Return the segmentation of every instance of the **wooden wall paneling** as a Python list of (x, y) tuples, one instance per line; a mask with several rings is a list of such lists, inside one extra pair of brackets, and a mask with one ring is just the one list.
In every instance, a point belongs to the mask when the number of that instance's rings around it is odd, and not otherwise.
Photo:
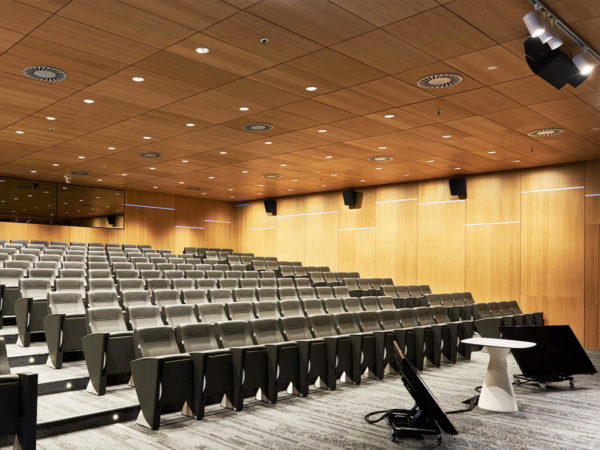
[(70, 227), (70, 240), (74, 242), (84, 242), (91, 243), (89, 242), (105, 243), (109, 243), (109, 233), (111, 230), (107, 228), (100, 228), (78, 227), (72, 226), (74, 227)]
[(465, 290), (470, 291), (477, 301), (498, 301), (510, 299), (519, 300), (520, 290), (520, 170), (468, 177), (467, 181), (466, 222)]
[(570, 164), (565, 166), (525, 170), (522, 177), (521, 212), (521, 303), (525, 311), (543, 311), (547, 324), (569, 324), (582, 342), (584, 338), (584, 189), (546, 190), (561, 188), (583, 186), (585, 182), (585, 164)]
[(28, 239), (28, 232), (26, 224), (10, 222), (0, 222), (0, 238), (5, 239), (8, 241), (12, 239)]
[(244, 252), (251, 252), (258, 256), (272, 256), (276, 255), (276, 216), (267, 215), (265, 211), (263, 202), (252, 202), (249, 206), (239, 207), (242, 211), (241, 212), (246, 218), (240, 222), (240, 234), (244, 236), (242, 243)]
[(417, 223), (418, 183), (406, 183), (406, 184), (383, 186), (376, 190), (376, 221), (375, 244), (375, 276), (380, 277), (392, 277), (396, 285), (402, 285), (415, 284), (418, 279), (417, 263), (418, 255), (417, 234), (418, 236)]
[(184, 248), (188, 246), (193, 247), (204, 247), (205, 229), (205, 202), (194, 198), (177, 196), (175, 199), (175, 247), (174, 251), (177, 253), (183, 253)]
[(25, 239), (32, 240), (63, 241), (70, 242), (71, 238), (70, 227), (66, 226), (61, 226), (38, 224), (27, 224), (27, 238)]
[(205, 217), (204, 228), (204, 246), (214, 248), (229, 248), (238, 249), (237, 239), (234, 221), (233, 204), (226, 202), (211, 200), (203, 200), (204, 204)]
[(278, 258), (285, 261), (300, 261), (304, 263), (306, 260), (306, 240), (307, 234), (305, 208), (305, 197), (289, 197), (278, 200), (277, 205), (276, 230), (276, 250)]
[(316, 194), (307, 196), (305, 202), (306, 222), (306, 251), (305, 264), (313, 266), (329, 266), (331, 271), (340, 271), (338, 263), (339, 256), (338, 251), (340, 234), (338, 230), (339, 203), (338, 198), (339, 192)]
[(600, 160), (587, 162), (586, 179), (585, 218), (585, 314), (585, 331), (584, 344), (586, 348), (600, 348), (600, 175)]

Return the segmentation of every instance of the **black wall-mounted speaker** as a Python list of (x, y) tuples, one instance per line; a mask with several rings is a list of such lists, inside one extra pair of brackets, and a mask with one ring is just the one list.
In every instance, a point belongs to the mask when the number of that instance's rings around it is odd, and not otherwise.
[(466, 198), (467, 194), (466, 183), (466, 178), (462, 177), (454, 178), (449, 179), (449, 183), (450, 191), (451, 195), (456, 195), (462, 198)]
[(276, 200), (272, 199), (267, 199), (269, 200), (264, 200), (264, 204), (266, 213), (269, 214), (276, 215)]
[(109, 225), (114, 227), (116, 223), (116, 215), (109, 215), (105, 217), (107, 217), (107, 221)]
[(347, 206), (355, 206), (356, 204), (357, 196), (357, 192), (353, 190), (351, 191), (343, 191), (343, 196), (344, 204)]

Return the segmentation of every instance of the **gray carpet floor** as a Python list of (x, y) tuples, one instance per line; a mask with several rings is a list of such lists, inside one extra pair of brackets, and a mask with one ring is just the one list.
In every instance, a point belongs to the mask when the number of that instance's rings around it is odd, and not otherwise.
[[(273, 449), (402, 448), (431, 448), (436, 444), (430, 438), (423, 441), (409, 440), (394, 444), (389, 439), (389, 430), (386, 424), (368, 425), (362, 417), (372, 410), (411, 407), (412, 402), (399, 376), (387, 376), (383, 381), (367, 380), (360, 386), (342, 385), (334, 392), (314, 389), (307, 398), (285, 395), (275, 406), (252, 400), (242, 412), (234, 412), (212, 405), (203, 421), (194, 421), (175, 413), (164, 417), (160, 431), (150, 431), (131, 421), (39, 440), (38, 447), (42, 449), (98, 449), (265, 448)], [(493, 413), (478, 409), (450, 417), (459, 432), (457, 436), (444, 435), (441, 448), (456, 449), (567, 449), (600, 449), (600, 376), (576, 376), (576, 389), (570, 389), (567, 383), (557, 384), (554, 389), (542, 390), (533, 385), (516, 386), (515, 390), (520, 410), (516, 413)], [(421, 375), (445, 410), (462, 408), (459, 402), (474, 395), (473, 387), (481, 385), (488, 361), (488, 354), (476, 352), (472, 361), (444, 365), (440, 368), (426, 368)], [(81, 391), (55, 397), (67, 403), (72, 396), (84, 403), (90, 394)], [(596, 366), (600, 366), (600, 351), (590, 351), (590, 355)], [(510, 373), (518, 373), (518, 367), (509, 355)]]

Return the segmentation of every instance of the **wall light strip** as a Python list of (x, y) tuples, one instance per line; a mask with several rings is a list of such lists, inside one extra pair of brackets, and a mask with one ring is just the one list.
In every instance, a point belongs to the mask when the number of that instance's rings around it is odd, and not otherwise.
[(279, 218), (293, 217), (306, 216), (320, 215), (331, 214), (336, 214), (339, 212), (337, 211), (326, 211), (322, 212), (308, 213), (303, 213), (286, 215), (282, 215), (276, 216)]
[(250, 206), (250, 203), (245, 203), (247, 204), (236, 204), (235, 206), (237, 207), (241, 207)]
[(476, 223), (466, 224), (466, 226), (480, 226), (495, 225), (514, 224), (520, 224), (520, 221), (509, 221), (507, 222), (500, 222), (480, 223)]
[(226, 221), (214, 220), (205, 219), (204, 222), (215, 223), (231, 224), (231, 222), (230, 221)]
[(403, 202), (412, 201), (416, 201), (419, 199), (415, 198), (409, 198), (405, 199), (396, 199), (392, 200), (376, 201), (377, 204), (384, 203), (388, 203)]
[(585, 197), (600, 197), (600, 193), (596, 194), (586, 194)]
[(583, 189), (586, 187), (584, 186), (575, 186), (573, 187), (553, 188), (535, 190), (523, 191), (521, 191), (521, 194), (524, 194), (542, 192), (557, 191), (570, 190)]
[(249, 228), (248, 231), (267, 230), (274, 230), (277, 228), (273, 227), (263, 227), (261, 228)]
[(465, 202), (464, 198), (460, 200), (450, 200), (444, 201), (426, 202), (418, 203), (419, 207), (421, 205), (442, 204), (449, 203), (461, 202)]
[(373, 230), (377, 228), (375, 227), (361, 227), (363, 228), (358, 227), (356, 228), (339, 228), (338, 231), (344, 231), (361, 230)]
[(157, 209), (164, 210), (168, 210), (175, 211), (175, 208), (161, 207), (144, 205), (132, 204), (125, 204), (125, 206), (135, 207), (144, 208)]
[(175, 227), (177, 228), (192, 229), (204, 230), (206, 228), (202, 227), (188, 226), (184, 226), (176, 225)]

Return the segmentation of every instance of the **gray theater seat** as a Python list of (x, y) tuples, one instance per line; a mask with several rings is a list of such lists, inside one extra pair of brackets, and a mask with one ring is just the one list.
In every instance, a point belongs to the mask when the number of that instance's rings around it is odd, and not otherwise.
[(82, 351), (81, 339), (87, 332), (87, 324), (85, 314), (85, 307), (80, 294), (76, 292), (50, 292), (48, 295), (48, 306), (51, 313), (44, 317), (42, 321), (49, 353), (48, 363), (57, 369), (61, 368), (65, 354), (72, 355)]

